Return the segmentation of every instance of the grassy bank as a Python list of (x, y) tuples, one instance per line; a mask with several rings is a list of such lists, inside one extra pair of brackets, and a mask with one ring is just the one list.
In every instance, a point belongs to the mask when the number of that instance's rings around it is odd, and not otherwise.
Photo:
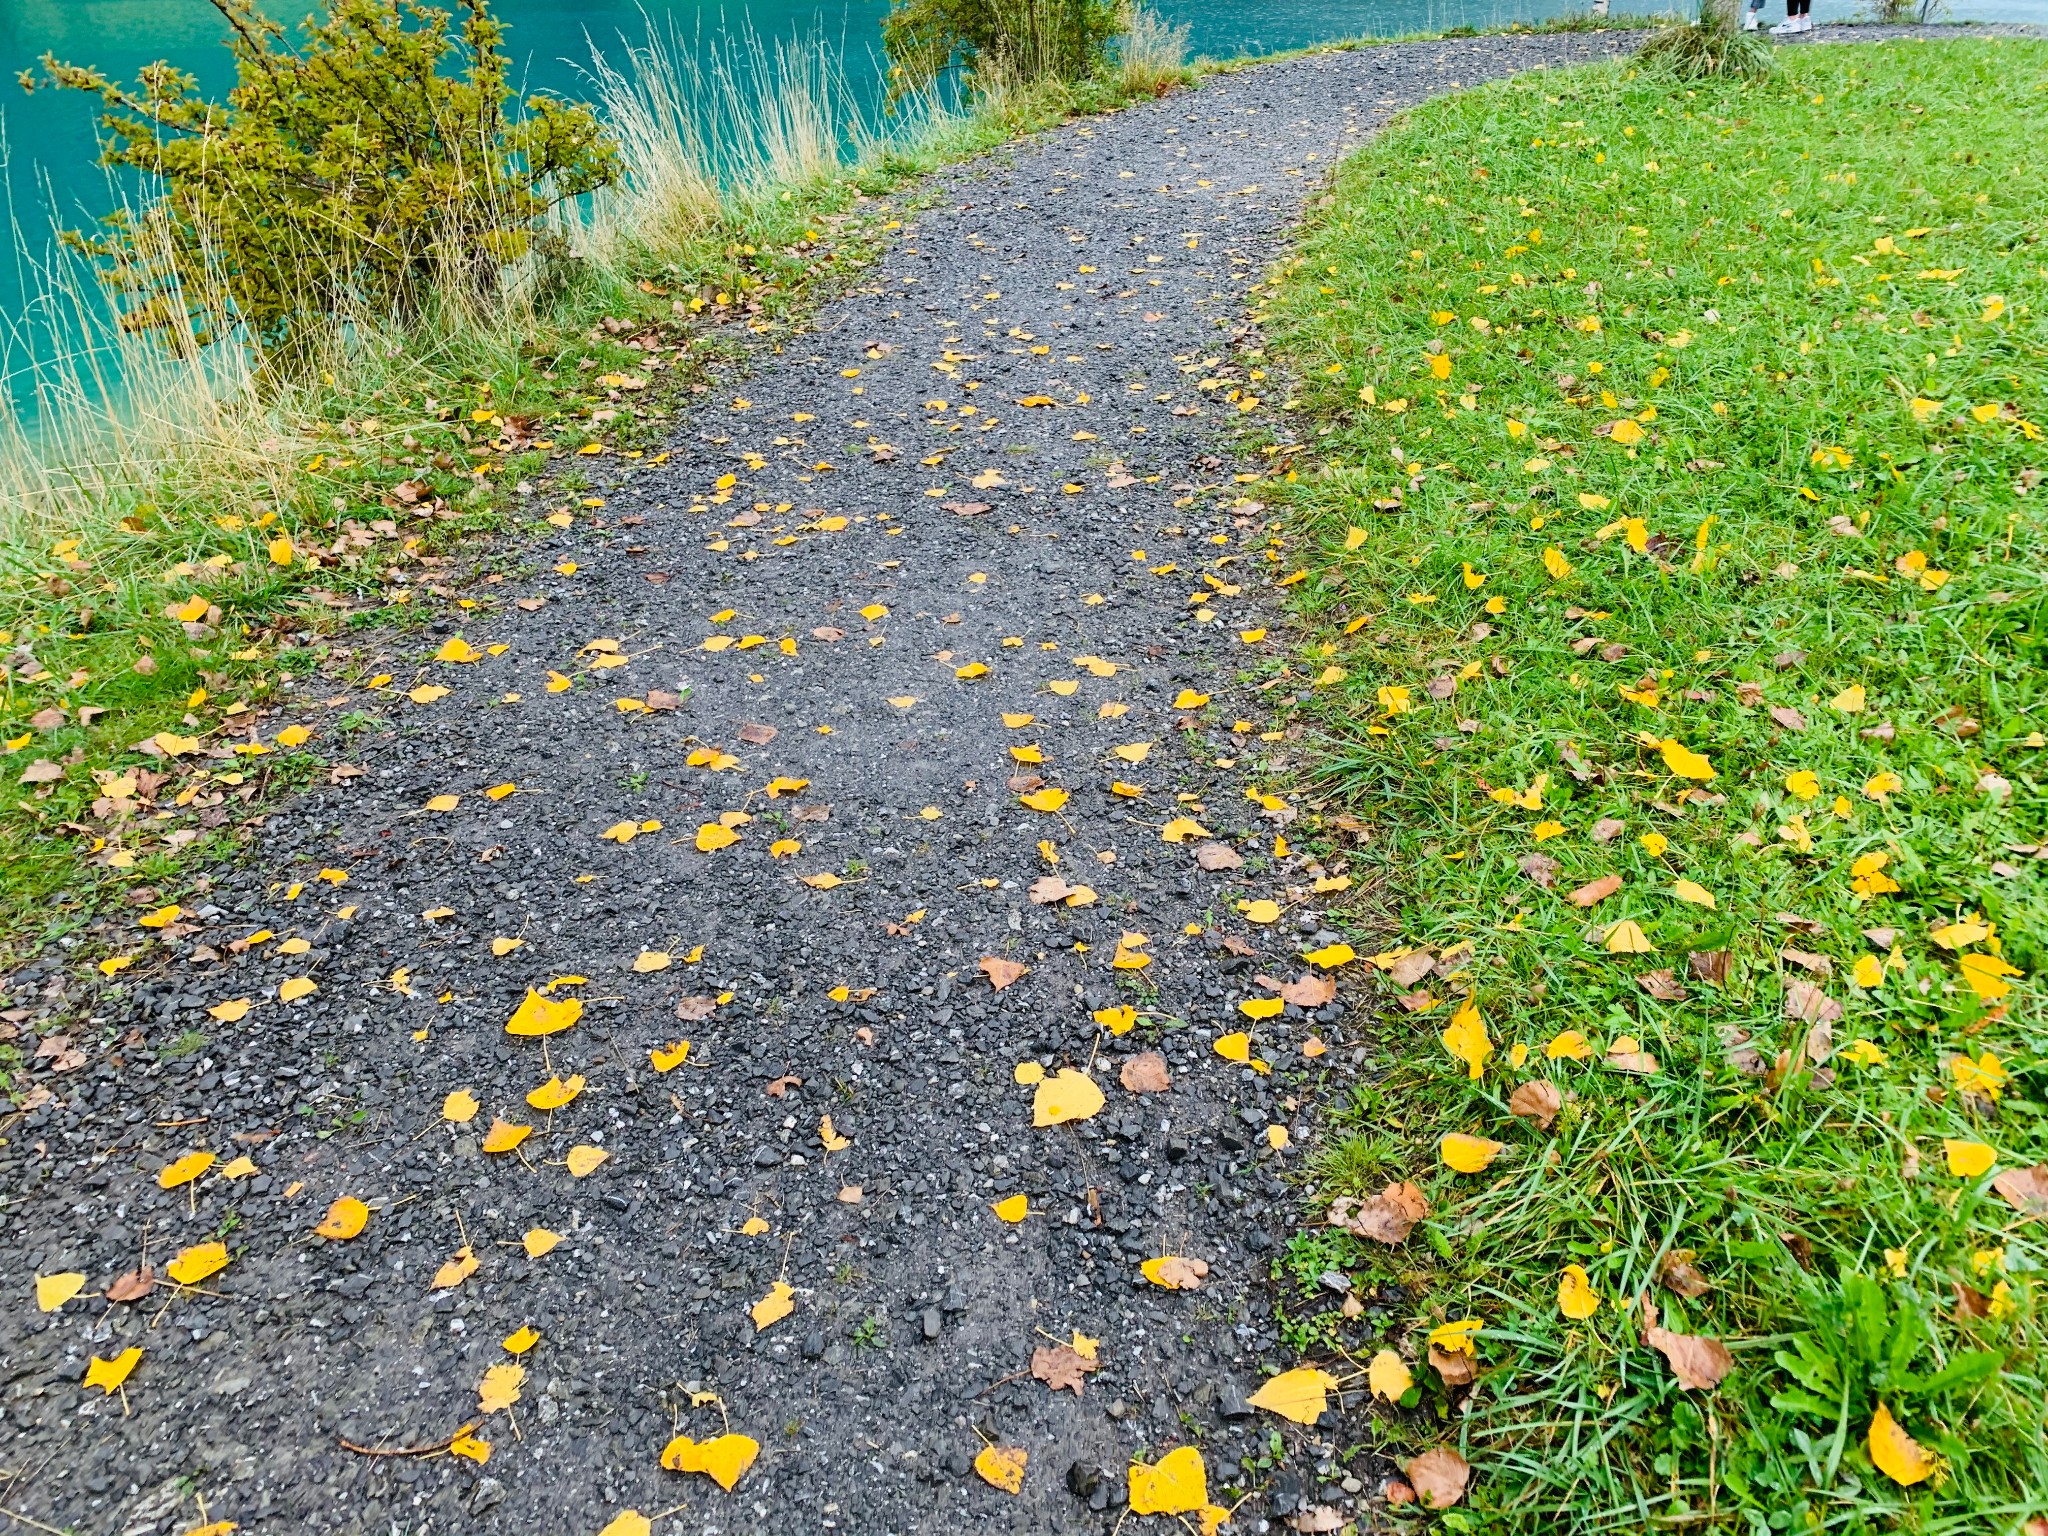
[[(274, 376), (228, 345), (172, 352), (119, 328), (78, 262), (50, 264), (44, 301), (10, 338), (20, 348), (39, 324), (45, 411), (36, 434), (0, 419), (0, 735), (0, 964), (78, 926), (111, 900), (153, 906), (234, 845), (266, 800), (349, 756), (349, 741), (280, 738), (265, 718), (296, 676), (364, 685), (379, 673), (377, 640), (350, 634), (488, 614), (498, 581), (524, 568), (524, 533), (574, 523), (604, 527), (604, 486), (659, 461), (674, 415), (756, 351), (779, 348), (823, 299), (854, 279), (917, 202), (916, 177), (1064, 119), (1152, 96), (1187, 78), (1180, 34), (1139, 13), (1109, 66), (1088, 81), (990, 81), (961, 109), (912, 98), (881, 118), (860, 112), (826, 49), (732, 41), (700, 63), (691, 43), (663, 35), (594, 65), (593, 92), (624, 153), (625, 180), (558, 224), (554, 254), (507, 273), (498, 305), (451, 301), (401, 325), (379, 316), (337, 316), (315, 363)], [(340, 725), (359, 732), (379, 725), (374, 688)]]
[[(1311, 1352), (1403, 1353), (1418, 1384), (1380, 1413), (1392, 1445), (1455, 1447), (1476, 1469), (1457, 1529), (2016, 1530), (2044, 1509), (2043, 1195), (2048, 1189), (2048, 1038), (2034, 975), (2041, 968), (2048, 389), (2048, 231), (2029, 165), (2048, 86), (2048, 45), (1964, 41), (1783, 51), (1772, 81), (1686, 85), (1619, 67), (1524, 79), (1433, 102), (1346, 164), (1296, 259), (1265, 296), (1270, 337), (1298, 380), (1298, 447), (1281, 454), (1293, 588), (1310, 641), (1293, 663), (1318, 781), (1343, 805), (1382, 931), (1378, 1072), (1325, 1139), (1316, 1202), (1414, 1179), (1430, 1215), (1397, 1246), (1317, 1223), (1293, 1245), (1290, 1321)], [(1348, 1321), (1316, 1278), (1334, 1266), (1385, 1309)], [(1431, 1328), (1478, 1319), (1472, 1356), (1430, 1346)]]

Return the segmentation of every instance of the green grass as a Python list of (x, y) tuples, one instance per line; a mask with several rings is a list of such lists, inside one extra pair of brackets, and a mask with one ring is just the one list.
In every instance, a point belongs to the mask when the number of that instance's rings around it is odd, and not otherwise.
[[(1286, 1307), (1295, 1338), (1366, 1355), (1392, 1340), (1415, 1362), (1421, 1401), (1380, 1421), (1394, 1447), (1456, 1444), (1478, 1471), (1454, 1528), (2012, 1531), (2048, 1506), (2041, 1225), (1945, 1163), (1944, 1140), (1988, 1143), (2002, 1171), (2048, 1161), (2042, 786), (2048, 679), (2048, 223), (2036, 187), (2048, 45), (2024, 40), (1786, 49), (1775, 80), (1683, 85), (1621, 65), (1526, 77), (1421, 107), (1344, 165), (1298, 256), (1261, 297), (1274, 355), (1296, 379), (1294, 450), (1268, 445), (1305, 644), (1292, 660), (1315, 780), (1353, 817), (1349, 853), (1383, 945), (1448, 954), (1409, 1013), (1383, 980), (1374, 1081), (1337, 1117), (1315, 1166), (1317, 1201), (1409, 1176), (1427, 1189), (1431, 1218), (1398, 1250), (1341, 1236), (1360, 1285), (1406, 1284), (1414, 1306), (1390, 1328), (1345, 1321), (1312, 1293), (1332, 1233), (1304, 1237)], [(1671, 1330), (1723, 1339), (1737, 1363), (1717, 1392), (1683, 1391), (1644, 1339), (1643, 1292)], [(1428, 1326), (1477, 1316), (1481, 1379), (1464, 1408), (1419, 1357)], [(1872, 1467), (1864, 1437), (1881, 1402), (1941, 1466), (1910, 1488)], [(1495, 1052), (1473, 1078), (1439, 1035), (1469, 1000)], [(1438, 1155), (1450, 1131), (1506, 1144), (1484, 1173), (1453, 1174)], [(1566, 1099), (1552, 1131), (1508, 1111), (1510, 1093), (1543, 1077)], [(1602, 1307), (1588, 1322), (1561, 1317), (1556, 1288), (1567, 1263), (1585, 1267)], [(1786, 1010), (1802, 982), (1840, 1009), (1828, 1041)], [(1962, 957), (1998, 955), (2018, 971), (2001, 997), (1967, 983)], [(1687, 1251), (1713, 1288), (1693, 1299), (1658, 1283), (1671, 1254)], [(1603, 1054), (1625, 1035), (1658, 1062), (1650, 1075), (1617, 1070)], [(1962, 1052), (2003, 1069), (1996, 1101), (1955, 1064)], [(1667, 740), (1707, 759), (1713, 779), (1678, 776)], [(1620, 888), (1584, 910), (1565, 895), (1608, 874)], [(1591, 1060), (1546, 1058), (1565, 1030), (1587, 1037)], [(1727, 954), (1725, 980), (1701, 980), (1691, 957)], [(1674, 896), (1681, 879), (1712, 893), (1712, 909)]]

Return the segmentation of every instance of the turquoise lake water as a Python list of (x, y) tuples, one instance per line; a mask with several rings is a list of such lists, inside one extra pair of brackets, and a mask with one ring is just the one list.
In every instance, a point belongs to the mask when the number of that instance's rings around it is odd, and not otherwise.
[[(126, 78), (145, 62), (164, 58), (196, 73), (211, 90), (228, 82), (222, 20), (208, 0), (0, 0), (0, 132), (4, 132), (4, 189), (19, 245), (39, 254), (47, 247), (53, 220), (83, 224), (111, 205), (110, 192), (94, 161), (93, 101), (74, 93), (23, 93), (12, 80), (46, 52)], [(524, 70), (527, 88), (579, 94), (578, 65), (588, 62), (592, 42), (615, 49), (620, 37), (644, 37), (648, 18), (702, 36), (743, 22), (765, 36), (821, 35), (845, 54), (850, 79), (869, 88), (878, 77), (879, 22), (887, 1), (754, 0), (750, 5), (708, 6), (669, 0), (499, 0), (497, 11), (510, 27), (508, 46)], [(1191, 26), (1194, 51), (1215, 56), (1272, 51), (1339, 37), (1538, 19), (1583, 6), (1580, 0), (1196, 0), (1155, 0), (1163, 14)], [(9, 399), (19, 403), (35, 346), (23, 309), (38, 285), (19, 259), (0, 252), (0, 365)], [(2048, 0), (1954, 0), (1953, 14), (1979, 18), (2048, 21)], [(1853, 15), (1856, 0), (1815, 0), (1814, 13), (1820, 19)], [(271, 14), (294, 20), (308, 8), (302, 0), (272, 0)], [(1615, 0), (1616, 8), (1653, 9), (1659, 0)]]

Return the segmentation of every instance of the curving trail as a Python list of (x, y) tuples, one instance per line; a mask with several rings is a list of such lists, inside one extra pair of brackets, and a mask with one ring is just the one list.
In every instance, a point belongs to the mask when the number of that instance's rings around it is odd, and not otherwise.
[[(1274, 851), (1297, 807), (1251, 800), (1239, 761), (1284, 762), (1288, 745), (1232, 733), (1305, 678), (1239, 687), (1275, 576), (1250, 465), (1226, 463), (1235, 392), (1265, 394), (1237, 353), (1245, 296), (1332, 159), (1430, 92), (1621, 51), (1628, 37), (1594, 34), (1394, 45), (1245, 70), (1151, 106), (1073, 125), (933, 184), (936, 197), (869, 279), (729, 397), (712, 396), (659, 473), (644, 472), (539, 555), (531, 583), (484, 587), (468, 640), (509, 649), (466, 666), (428, 661), (431, 644), (364, 665), (452, 690), (429, 704), (355, 693), (308, 714), (327, 750), (367, 770), (272, 817), (258, 859), (222, 876), (175, 948), (219, 951), (135, 989), (135, 1045), (204, 1032), (198, 1053), (133, 1064), (16, 1123), (1, 1150), (13, 1286), (74, 1269), (97, 1291), (148, 1251), (154, 1264), (230, 1225), (231, 1265), (194, 1292), (6, 1312), (2, 1507), (77, 1530), (167, 1536), (215, 1518), (261, 1532), (597, 1532), (622, 1509), (670, 1513), (657, 1532), (1102, 1531), (1122, 1514), (1127, 1462), (1199, 1442), (1217, 1504), (1276, 1426), (1298, 1447), (1228, 1527), (1257, 1531), (1307, 1498), (1352, 1512), (1385, 1469), (1368, 1455), (1331, 1471), (1342, 1425), (1298, 1430), (1245, 1405), (1263, 1377), (1290, 1364), (1265, 1285), (1313, 1136), (1307, 1113), (1358, 1068), (1342, 997), (1252, 1022), (1237, 1004), (1316, 971), (1300, 953), (1338, 936), (1306, 862)], [(728, 1423), (762, 1445), (735, 1493), (656, 1461), (673, 1433), (712, 1438)], [(522, 1365), (517, 1403), (483, 1422), (489, 1463), (343, 1450), (437, 1445), (475, 1418), (487, 1368)], [(1087, 1071), (1107, 1101), (1092, 1119), (1035, 1129), (1021, 1065)], [(504, 1032), (527, 987), (583, 975), (581, 1022), (543, 1039)], [(1032, 1352), (1082, 1334), (1102, 1343), (1078, 1396), (1030, 1377)], [(1000, 1493), (969, 1468), (984, 1442), (1028, 1450), (1021, 1494)], [(123, 1397), (79, 1386), (87, 1358), (144, 1349)], [(376, 1208), (353, 1241), (308, 1236), (341, 1195)], [(1140, 1261), (1179, 1254), (1208, 1265), (1199, 1291), (1153, 1285)], [(196, 1184), (160, 1190), (157, 1170), (195, 1148), (219, 1160)], [(1034, 903), (1029, 888), (1049, 872), (1096, 893), (1084, 906)], [(523, 1101), (545, 1079), (581, 1074), (581, 1095), (550, 1113)], [(1169, 1090), (1127, 1091), (1140, 1052), (1160, 1052)], [(1270, 1074), (1220, 1058), (1211, 1041), (1239, 1029)], [(783, 1280), (792, 1313), (759, 1331), (748, 1312)], [(513, 1153), (482, 1150), (497, 1117), (534, 1128)], [(698, 827), (743, 811), (732, 845), (700, 853)], [(478, 1267), (452, 1290), (429, 1287), (465, 1245)], [(344, 743), (336, 722), (363, 708), (390, 724)], [(1090, 1017), (1122, 1002), (1141, 1019), (1118, 1037)], [(659, 1073), (648, 1052), (688, 1039), (688, 1061)], [(481, 1105), (466, 1125), (440, 1118), (457, 1089)], [(526, 1324), (542, 1341), (515, 1361), (499, 1341)], [(204, 1010), (239, 995), (257, 1005), (235, 1025)], [(1010, 1226), (990, 1204), (1021, 1193), (1031, 1214)], [(566, 1166), (578, 1146), (609, 1154), (584, 1178)], [(1058, 811), (1021, 804), (1037, 787), (1068, 792)], [(319, 991), (286, 1005), (274, 989), (301, 975)], [(983, 958), (1027, 968), (998, 992)], [(1162, 842), (1175, 815), (1212, 836)], [(552, 1253), (526, 1255), (532, 1228), (560, 1234)]]

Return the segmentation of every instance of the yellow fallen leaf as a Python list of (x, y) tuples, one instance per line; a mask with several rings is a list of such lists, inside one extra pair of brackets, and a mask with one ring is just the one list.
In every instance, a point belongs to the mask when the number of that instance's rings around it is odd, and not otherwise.
[(1020, 1493), (1029, 1453), (1025, 1448), (1000, 1446), (989, 1444), (984, 1446), (975, 1458), (973, 1465), (979, 1476), (993, 1486), (1013, 1495)]
[(1243, 1032), (1231, 1032), (1217, 1037), (1212, 1043), (1212, 1048), (1217, 1055), (1227, 1060), (1242, 1064), (1251, 1060), (1250, 1036)]
[(1160, 1514), (1175, 1515), (1197, 1511), (1207, 1505), (1206, 1467), (1199, 1450), (1191, 1446), (1183, 1446), (1165, 1455), (1155, 1464), (1133, 1461), (1128, 1470), (1128, 1495), (1131, 1512), (1140, 1515)]
[(121, 1388), (142, 1358), (143, 1352), (140, 1347), (131, 1346), (109, 1361), (95, 1356), (90, 1359), (83, 1381), (83, 1387), (98, 1387), (106, 1394), (110, 1395)]
[(1368, 1387), (1374, 1395), (1386, 1401), (1396, 1401), (1406, 1394), (1412, 1385), (1412, 1374), (1396, 1352), (1383, 1348), (1375, 1354), (1368, 1368)]
[(316, 1235), (335, 1241), (344, 1241), (354, 1238), (364, 1230), (371, 1211), (366, 1203), (354, 1197), (344, 1196), (334, 1200), (322, 1221), (313, 1229)]
[(1504, 1148), (1504, 1144), (1484, 1138), (1461, 1133), (1449, 1133), (1440, 1139), (1440, 1156), (1445, 1165), (1460, 1173), (1474, 1173), (1483, 1171)]
[(750, 1315), (758, 1331), (764, 1331), (775, 1323), (789, 1316), (794, 1310), (794, 1288), (784, 1281), (776, 1280), (772, 1285), (769, 1293), (750, 1307)]
[(1330, 969), (1349, 963), (1357, 958), (1356, 952), (1349, 944), (1340, 941), (1318, 949), (1304, 952), (1303, 958), (1314, 965)]
[(474, 1119), (480, 1108), (479, 1102), (467, 1088), (457, 1090), (447, 1095), (443, 1103), (441, 1112), (444, 1120), (453, 1123), (464, 1124)]
[(1021, 1223), (1029, 1214), (1029, 1200), (1026, 1194), (1020, 1193), (993, 1203), (991, 1209), (998, 1218), (1008, 1224)]
[(460, 796), (455, 794), (441, 794), (430, 798), (424, 805), (425, 810), (438, 813), (452, 812), (460, 805)]
[(290, 1003), (310, 995), (318, 990), (317, 984), (309, 977), (300, 976), (287, 979), (280, 984), (278, 994), (280, 1001)]
[(1269, 1379), (1248, 1400), (1251, 1406), (1265, 1409), (1298, 1424), (1312, 1425), (1327, 1408), (1328, 1393), (1338, 1387), (1337, 1379), (1325, 1371), (1311, 1367), (1301, 1367), (1282, 1372)]
[(526, 1374), (523, 1366), (513, 1363), (500, 1363), (487, 1368), (478, 1393), (479, 1411), (488, 1414), (507, 1410), (520, 1400), (521, 1390)]
[(1056, 1075), (1039, 1083), (1035, 1091), (1033, 1105), (1033, 1125), (1039, 1128), (1090, 1118), (1101, 1110), (1105, 1102), (1104, 1094), (1089, 1076), (1072, 1068), (1062, 1068)]
[(845, 1151), (852, 1145), (850, 1139), (840, 1134), (834, 1127), (830, 1115), (821, 1116), (819, 1128), (819, 1136), (821, 1144), (826, 1152), (831, 1153)]
[(546, 1112), (561, 1109), (577, 1097), (585, 1085), (585, 1080), (581, 1074), (575, 1074), (565, 1081), (557, 1076), (526, 1094), (526, 1100), (531, 1107)]
[(657, 1073), (665, 1073), (681, 1065), (687, 1060), (690, 1050), (690, 1041), (679, 1041), (665, 1047), (652, 1048), (649, 1053), (650, 1062)]
[(540, 1342), (542, 1335), (529, 1325), (523, 1325), (517, 1331), (501, 1340), (501, 1347), (514, 1356), (524, 1355), (529, 1352)]
[(1025, 807), (1041, 813), (1056, 813), (1067, 804), (1069, 797), (1068, 792), (1062, 788), (1047, 786), (1020, 796), (1020, 801)]
[(588, 1145), (579, 1145), (571, 1148), (566, 1156), (565, 1163), (572, 1176), (581, 1179), (592, 1173), (610, 1157), (608, 1150)]
[(1183, 843), (1190, 838), (1208, 838), (1212, 835), (1197, 821), (1186, 817), (1177, 817), (1168, 821), (1161, 829), (1161, 840), (1171, 844)]
[(1675, 775), (1710, 783), (1718, 774), (1705, 756), (1686, 747), (1674, 739), (1667, 738), (1658, 744), (1662, 759), (1667, 769)]
[(246, 997), (224, 1001), (209, 1008), (209, 1016), (222, 1023), (236, 1023), (245, 1018), (250, 1011), (251, 1003)]
[(63, 1272), (49, 1275), (39, 1275), (36, 1280), (36, 1297), (39, 1310), (45, 1313), (53, 1312), (80, 1293), (86, 1282), (86, 1275), (78, 1272)]
[(652, 1525), (649, 1519), (636, 1510), (627, 1509), (618, 1514), (599, 1532), (597, 1536), (651, 1536)]
[(497, 1155), (512, 1152), (531, 1134), (531, 1126), (507, 1122), (496, 1118), (481, 1143), (484, 1153)]
[(1936, 1471), (1937, 1460), (1898, 1424), (1884, 1404), (1879, 1403), (1867, 1433), (1866, 1442), (1871, 1461), (1895, 1482), (1903, 1486), (1911, 1486), (1927, 1479)]
[(523, 1236), (522, 1247), (529, 1258), (538, 1258), (545, 1255), (558, 1245), (561, 1240), (560, 1235), (548, 1229), (536, 1227), (527, 1231)]
[(709, 1476), (729, 1493), (756, 1460), (759, 1450), (758, 1441), (741, 1434), (729, 1433), (708, 1441), (699, 1443), (686, 1436), (679, 1436), (669, 1442), (661, 1454), (660, 1463), (663, 1468), (676, 1471), (701, 1473)]
[(700, 825), (695, 836), (695, 845), (698, 851), (708, 853), (722, 849), (740, 841), (739, 835), (721, 822), (709, 822)]
[(1495, 1050), (1474, 999), (1467, 997), (1439, 1037), (1453, 1057), (1467, 1065), (1469, 1079), (1476, 1081), (1483, 1077), (1485, 1063)]
[(216, 1161), (215, 1154), (203, 1151), (195, 1151), (186, 1154), (160, 1170), (158, 1177), (159, 1186), (166, 1190), (176, 1188), (191, 1183), (210, 1169)]
[(572, 1027), (582, 1017), (583, 1003), (579, 998), (548, 999), (530, 988), (506, 1025), (506, 1032), (514, 1036), (527, 1037), (549, 1036)]
[(1243, 903), (1239, 909), (1248, 921), (1257, 925), (1268, 925), (1278, 920), (1282, 914), (1282, 909), (1279, 903), (1270, 899), (1262, 898)]
[(1717, 904), (1715, 896), (1703, 886), (1689, 879), (1680, 878), (1674, 881), (1672, 888), (1672, 894), (1683, 901), (1713, 909)]
[(1593, 1315), (1601, 1306), (1601, 1298), (1592, 1288), (1586, 1271), (1579, 1264), (1565, 1265), (1558, 1287), (1557, 1300), (1560, 1313), (1568, 1319), (1583, 1320)]
[(1976, 1178), (1990, 1170), (1996, 1159), (1995, 1150), (1986, 1144), (1972, 1140), (1945, 1138), (1943, 1144), (1949, 1173), (1956, 1178)]
[(1638, 924), (1633, 919), (1623, 919), (1612, 926), (1606, 934), (1603, 945), (1607, 952), (1619, 954), (1641, 954), (1653, 952), (1654, 946)]
[(436, 1290), (453, 1289), (477, 1271), (479, 1263), (470, 1246), (464, 1245), (453, 1258), (443, 1263), (438, 1269), (429, 1289)]

